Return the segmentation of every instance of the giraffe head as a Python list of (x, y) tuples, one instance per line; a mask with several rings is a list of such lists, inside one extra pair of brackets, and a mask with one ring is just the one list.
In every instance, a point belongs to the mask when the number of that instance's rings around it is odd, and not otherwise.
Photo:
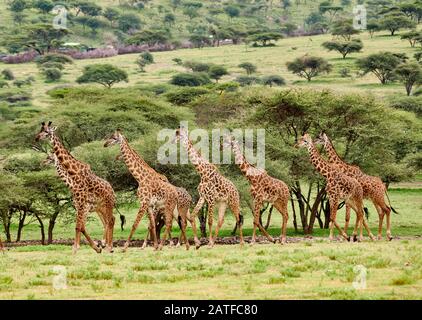
[(54, 165), (55, 163), (56, 157), (54, 153), (48, 153), (46, 158), (47, 159), (43, 160), (42, 164), (46, 166), (49, 165)]
[(51, 126), (52, 122), (50, 120), (47, 125), (45, 122), (42, 122), (40, 132), (36, 135), (35, 139), (38, 143), (38, 141), (47, 139), (51, 138), (54, 133), (56, 129), (56, 127)]
[(312, 140), (311, 136), (307, 133), (305, 133), (299, 140), (295, 146), (301, 148), (307, 148), (311, 147), (313, 143)]
[(105, 142), (104, 147), (108, 147), (113, 145), (122, 143), (123, 139), (124, 139), (120, 129), (117, 129)]
[(188, 139), (188, 132), (185, 128), (181, 127), (177, 129), (176, 128), (175, 134), (175, 138), (174, 136), (173, 142), (175, 143), (179, 141), (184, 141)]
[(321, 145), (325, 145), (329, 141), (328, 137), (325, 132), (321, 132), (317, 137), (314, 142), (317, 144)]
[(235, 143), (235, 139), (232, 135), (228, 134), (225, 134), (223, 137), (223, 141), (222, 146), (226, 148), (232, 148), (234, 143)]

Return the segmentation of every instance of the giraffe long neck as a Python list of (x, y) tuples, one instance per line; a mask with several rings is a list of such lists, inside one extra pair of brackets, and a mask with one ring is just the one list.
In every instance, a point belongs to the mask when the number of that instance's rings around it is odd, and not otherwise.
[(56, 156), (55, 155), (54, 164), (54, 165), (59, 176), (64, 183), (69, 187), (71, 187), (71, 178), (67, 173), (62, 167)]
[[(128, 169), (137, 181), (141, 183), (142, 178), (141, 177), (141, 173), (145, 173), (147, 171), (151, 172), (152, 169), (148, 165), (143, 159), (136, 151), (132, 149), (127, 140), (123, 137), (122, 141), (120, 143), (120, 150), (126, 165)], [(147, 169), (150, 168), (151, 170)]]
[(242, 173), (247, 177), (249, 177), (251, 172), (254, 171), (255, 173), (256, 169), (256, 168), (247, 161), (246, 158), (241, 150), (239, 145), (237, 141), (232, 142), (232, 149), (235, 156), (235, 161), (236, 163), (239, 167)]
[(188, 153), (189, 158), (191, 162), (195, 167), (195, 168), (200, 175), (207, 173), (210, 170), (204, 170), (207, 168), (209, 169), (211, 166), (214, 170), (218, 171), (216, 167), (208, 161), (202, 157), (199, 153), (194, 147), (192, 143), (188, 138), (189, 137), (183, 137), (182, 139), (182, 143), (186, 149)]
[(62, 169), (62, 170), (66, 171), (66, 174), (70, 175), (74, 175), (78, 173), (79, 172), (78, 165), (82, 165), (85, 167), (86, 165), (75, 159), (64, 146), (58, 137), (54, 134), (52, 134), (51, 138), (51, 142), (53, 147), (53, 151)]
[(327, 139), (324, 144), (324, 146), (328, 155), (329, 161), (331, 163), (341, 164), (345, 164), (345, 163), (338, 154), (334, 147), (332, 143), (329, 139)]
[(329, 174), (332, 170), (332, 169), (328, 163), (324, 160), (312, 142), (309, 146), (308, 144), (308, 150), (310, 155), (310, 159), (312, 163), (318, 172), (326, 178), (330, 175)]

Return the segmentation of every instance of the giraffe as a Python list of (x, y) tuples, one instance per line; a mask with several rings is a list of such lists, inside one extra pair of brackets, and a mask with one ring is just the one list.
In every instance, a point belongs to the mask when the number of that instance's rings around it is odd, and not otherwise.
[(339, 202), (343, 200), (356, 212), (357, 216), (355, 228), (353, 234), (353, 239), (357, 239), (357, 230), (362, 222), (370, 238), (374, 241), (374, 237), (371, 232), (364, 217), (363, 202), (363, 191), (361, 185), (357, 180), (342, 173), (336, 166), (332, 166), (322, 158), (315, 146), (309, 134), (304, 134), (297, 144), (298, 147), (306, 147), (310, 155), (310, 160), (316, 169), (326, 180), (326, 192), (327, 190), (330, 206), (330, 240), (333, 240), (333, 236), (334, 226), (338, 229), (340, 233), (346, 240), (350, 240), (346, 233), (340, 227), (336, 221), (336, 216), (338, 208)]
[[(195, 167), (201, 178), (198, 190), (200, 197), (192, 213), (192, 219), (196, 218), (197, 214), (207, 201), (208, 208), (209, 242), (209, 247), (213, 247), (219, 231), (224, 221), (224, 215), (228, 205), (236, 218), (236, 222), (239, 227), (240, 237), (240, 244), (244, 245), (242, 226), (240, 222), (240, 200), (239, 193), (234, 184), (220, 173), (216, 166), (203, 158), (193, 146), (192, 142), (189, 140), (187, 131), (183, 128), (176, 130), (175, 142), (179, 140), (187, 151), (191, 162)], [(212, 231), (214, 208), (217, 204), (218, 208), (218, 223), (216, 227), (214, 239)]]
[[(321, 133), (316, 140), (316, 143), (323, 144), (328, 156), (329, 162), (337, 167), (345, 174), (356, 179), (361, 185), (363, 189), (363, 195), (364, 199), (370, 199), (378, 213), (379, 217), (378, 239), (382, 240), (382, 232), (384, 215), (385, 217), (386, 215), (387, 239), (392, 241), (390, 215), (391, 211), (396, 212), (391, 206), (387, 206), (383, 195), (388, 195), (386, 187), (382, 180), (378, 177), (366, 175), (359, 167), (349, 164), (342, 160), (336, 151), (330, 139), (325, 133)], [(350, 207), (346, 205), (346, 213), (345, 232), (347, 232), (350, 216)]]
[[(128, 169), (138, 183), (137, 195), (141, 202), (140, 207), (128, 238), (124, 246), (123, 251), (127, 251), (130, 241), (140, 222), (144, 214), (148, 211), (150, 223), (149, 231), (153, 239), (155, 249), (161, 249), (166, 240), (167, 235), (170, 236), (172, 222), (174, 213), (177, 208), (177, 193), (174, 186), (164, 180), (168, 180), (161, 175), (159, 176), (129, 144), (127, 140), (118, 128), (105, 142), (104, 147), (109, 147), (116, 144), (120, 146), (120, 151), (124, 161)], [(156, 235), (155, 208), (163, 209), (166, 228), (165, 234), (159, 245), (158, 244)]]
[[(194, 241), (197, 249), (201, 244), (197, 236), (196, 230), (196, 224), (195, 219), (192, 218), (190, 214), (190, 207), (192, 203), (192, 198), (188, 192), (185, 188), (173, 186), (176, 190), (177, 194), (177, 218), (175, 215), (174, 217), (178, 223), (180, 228), (182, 232), (181, 232), (177, 246), (180, 246), (184, 234), (186, 233), (187, 221), (189, 221), (194, 232)], [(163, 207), (158, 207), (154, 206), (154, 212), (156, 224), (156, 229), (160, 230), (164, 221), (165, 224), (165, 220), (163, 216)], [(166, 176), (157, 172), (152, 168), (141, 158), (140, 160), (142, 161), (146, 169), (148, 169), (154, 174), (161, 180), (165, 182), (169, 182)], [(142, 248), (146, 247), (150, 232), (147, 232)], [(189, 242), (186, 237), (184, 237), (186, 246), (186, 249), (189, 249)], [(122, 154), (116, 156), (117, 161), (123, 160)], [(174, 245), (173, 244), (171, 237), (170, 238), (170, 246)], [(156, 231), (157, 237), (159, 237), (159, 231)]]
[(90, 166), (74, 158), (63, 145), (55, 133), (57, 128), (51, 126), (51, 120), (48, 124), (42, 123), (40, 132), (36, 136), (35, 141), (45, 140), (49, 140), (53, 147), (53, 151), (57, 159), (57, 167), (59, 175), (66, 175), (66, 182), (71, 191), (74, 206), (77, 212), (76, 217), (75, 239), (73, 247), (73, 253), (76, 253), (80, 246), (81, 233), (83, 234), (92, 248), (98, 253), (102, 251), (101, 247), (97, 246), (86, 231), (86, 218), (89, 212), (96, 211), (100, 215), (105, 226), (105, 234), (106, 250), (113, 253), (113, 231), (115, 219), (113, 215), (113, 208), (115, 205), (115, 197), (114, 192), (110, 184), (97, 176), (91, 171)]
[[(47, 153), (47, 157), (46, 158), (43, 162), (44, 165), (52, 165), (55, 167), (58, 174), (61, 179), (65, 184), (68, 188), (71, 188), (71, 178), (60, 164), (57, 157), (54, 153)], [(97, 210), (97, 213), (103, 225), (104, 231), (103, 239), (101, 241), (101, 245), (104, 249), (106, 247), (107, 225), (107, 224), (103, 216), (100, 211)], [(91, 203), (95, 203), (95, 197), (93, 194), (89, 194), (89, 200), (87, 200)], [(88, 166), (86, 167), (90, 169), (90, 165), (86, 165)], [(35, 148), (34, 148), (36, 150), (40, 150)], [(122, 222), (125, 219), (123, 218)], [(123, 224), (122, 227), (123, 229)]]
[(270, 202), (281, 214), (283, 218), (280, 237), (282, 245), (286, 243), (286, 232), (288, 217), (288, 202), (290, 198), (289, 188), (283, 181), (273, 178), (264, 170), (258, 169), (248, 162), (234, 137), (230, 136), (225, 136), (224, 140), (224, 144), (231, 147), (235, 156), (235, 161), (238, 166), (251, 185), (250, 189), (253, 201), (254, 224), (251, 245), (256, 242), (256, 227), (272, 242), (274, 242), (274, 240), (267, 232), (260, 222), (260, 215), (264, 202)]

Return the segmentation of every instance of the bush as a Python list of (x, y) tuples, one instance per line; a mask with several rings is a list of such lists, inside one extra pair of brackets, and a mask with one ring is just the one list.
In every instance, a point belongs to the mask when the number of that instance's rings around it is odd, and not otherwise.
[(419, 97), (405, 97), (398, 99), (393, 100), (390, 104), (391, 107), (411, 112), (414, 112), (418, 117), (422, 117), (422, 96), (417, 96)]
[(15, 78), (13, 72), (9, 69), (3, 69), (1, 73), (4, 79), (7, 80), (14, 80)]
[(145, 61), (146, 61), (147, 64), (152, 64), (154, 63), (154, 59), (152, 54), (150, 52), (146, 51), (147, 52), (143, 52), (140, 56), (140, 58), (141, 58)]
[(171, 84), (179, 86), (193, 86), (191, 87), (205, 85), (211, 83), (211, 81), (209, 77), (206, 73), (200, 72), (196, 72), (194, 73), (181, 73), (174, 75), (170, 81)]
[(44, 68), (46, 69), (42, 69), (42, 73), (45, 77), (46, 78), (46, 82), (54, 82), (60, 80), (62, 76), (60, 69), (56, 68)]
[(183, 66), (193, 71), (194, 72), (209, 72), (210, 68), (212, 65), (208, 63), (197, 62), (193, 61), (187, 61), (183, 63)]
[(270, 76), (265, 76), (261, 79), (261, 83), (265, 85), (267, 85), (271, 87), (274, 85), (279, 86), (285, 85), (285, 81), (281, 76), (275, 75), (268, 75)]
[(173, 104), (178, 105), (182, 105), (190, 103), (198, 97), (205, 94), (209, 93), (209, 90), (204, 88), (198, 87), (185, 87), (187, 88), (182, 88), (170, 91), (165, 94), (166, 99)]
[(171, 60), (177, 64), (175, 65), (181, 65), (179, 66), (183, 65), (183, 63), (182, 59), (178, 58), (174, 58)]
[(7, 81), (1, 80), (0, 81), (0, 88), (9, 87), (9, 85)]
[(52, 54), (47, 54), (40, 56), (35, 59), (35, 62), (39, 65), (43, 65), (43, 64), (51, 62), (51, 63), (68, 64), (72, 64), (73, 62), (72, 58), (67, 55), (62, 54), (50, 53)]
[(93, 65), (89, 65), (84, 68), (83, 73), (76, 81), (79, 83), (98, 83), (104, 86), (109, 88), (116, 83), (123, 81), (128, 82), (128, 77), (127, 72), (115, 66), (108, 64), (95, 64)]
[(43, 69), (54, 68), (61, 70), (65, 69), (64, 68), (64, 65), (62, 63), (50, 61), (51, 62), (46, 62), (40, 65), (39, 64), (39, 68)]
[(237, 81), (240, 85), (241, 86), (249, 86), (254, 84), (258, 84), (260, 83), (260, 79), (258, 77), (252, 76), (240, 76), (235, 79), (236, 83)]

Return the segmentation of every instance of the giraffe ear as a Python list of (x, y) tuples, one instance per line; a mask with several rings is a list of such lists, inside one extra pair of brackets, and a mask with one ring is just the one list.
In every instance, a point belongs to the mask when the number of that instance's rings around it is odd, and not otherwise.
[(41, 125), (44, 126), (45, 126), (45, 122), (42, 122)]
[(48, 126), (50, 127), (52, 123), (52, 121), (49, 121)]

